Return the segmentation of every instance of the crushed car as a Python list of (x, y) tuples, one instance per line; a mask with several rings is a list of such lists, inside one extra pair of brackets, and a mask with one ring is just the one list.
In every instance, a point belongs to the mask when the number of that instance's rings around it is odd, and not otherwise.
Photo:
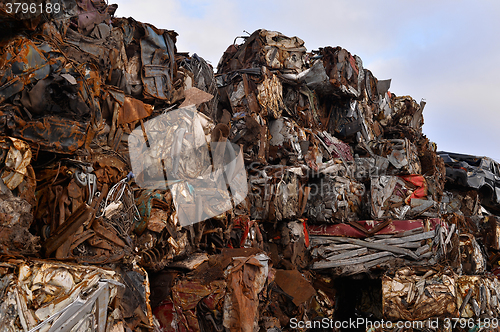
[(481, 201), (483, 205), (492, 209), (500, 210), (500, 163), (488, 157), (484, 157), (448, 152), (440, 151), (436, 153), (444, 160), (446, 171), (446, 176), (449, 183), (478, 190), (481, 196)]

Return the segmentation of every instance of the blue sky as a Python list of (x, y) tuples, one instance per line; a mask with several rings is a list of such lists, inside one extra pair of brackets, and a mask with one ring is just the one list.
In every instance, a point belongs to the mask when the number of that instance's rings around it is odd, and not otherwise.
[(285, 1), (193, 0), (109, 0), (119, 5), (116, 16), (131, 17), (139, 21), (151, 23), (159, 28), (174, 30), (178, 33), (177, 47), (180, 52), (196, 53), (216, 66), (223, 53), (236, 37), (260, 28), (279, 31), (288, 36), (297, 36), (304, 40), (308, 51), (326, 46), (342, 46), (352, 53), (360, 56), (365, 68), (369, 68), (378, 79), (392, 78), (391, 91), (398, 95), (410, 95), (418, 102), (422, 99), (426, 100), (424, 133), (438, 145), (438, 149), (462, 153), (490, 156), (500, 162), (500, 113), (497, 98), (500, 94), (500, 1), (420, 0), (325, 0), (308, 2), (292, 0)]

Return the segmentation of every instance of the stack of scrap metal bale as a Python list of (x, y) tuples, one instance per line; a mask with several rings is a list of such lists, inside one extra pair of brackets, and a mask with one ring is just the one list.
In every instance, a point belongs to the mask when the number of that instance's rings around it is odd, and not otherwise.
[(308, 53), (301, 39), (262, 29), (229, 47), (221, 58), (216, 74), (202, 57), (176, 52), (176, 32), (113, 16), (117, 7), (100, 0), (57, 1), (47, 11), (47, 1), (35, 1), (38, 11), (12, 12), (12, 7), (0, 3), (1, 50), (0, 55), (0, 252), (1, 324), (4, 331), (217, 331), (290, 330), (298, 321), (333, 326), (352, 317), (375, 321), (497, 317), (500, 313), (500, 284), (494, 274), (500, 257), (500, 220), (483, 209), (477, 191), (445, 188), (446, 174), (444, 163), (422, 131), (424, 103), (389, 92), (390, 80), (378, 80), (362, 63), (361, 59), (340, 47), (325, 47)]
[(6, 3), (0, 4), (0, 25), (2, 30), (0, 64), (1, 179), (0, 184), (2, 283), (1, 330), (18, 331), (143, 331), (161, 328), (150, 307), (150, 272), (171, 262), (174, 257), (185, 257), (201, 246), (202, 240), (193, 229), (182, 228), (177, 224), (169, 191), (143, 189), (134, 184), (128, 149), (128, 139), (133, 130), (149, 118), (159, 115), (168, 107), (199, 98), (195, 91), (202, 91), (213, 98), (197, 109), (207, 112), (217, 103), (213, 70), (201, 58), (175, 52), (176, 33), (133, 20), (113, 17), (116, 5), (109, 6), (103, 1), (82, 1), (33, 2), (32, 10)]

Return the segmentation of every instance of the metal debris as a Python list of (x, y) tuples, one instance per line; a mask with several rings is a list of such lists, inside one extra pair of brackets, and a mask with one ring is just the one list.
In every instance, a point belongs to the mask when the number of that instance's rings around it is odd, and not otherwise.
[(500, 316), (500, 225), (495, 208), (497, 164), (487, 158), (440, 152), (422, 133), (424, 101), (418, 103), (409, 96), (396, 96), (390, 89), (391, 80), (378, 80), (359, 57), (340, 47), (327, 46), (308, 52), (302, 39), (263, 29), (237, 39), (222, 56), (216, 72), (201, 56), (176, 52), (177, 32), (114, 16), (117, 6), (101, 1), (61, 0), (52, 14), (7, 13), (5, 5), (0, 3), (0, 26), (11, 31), (0, 43), (0, 251), (1, 329), (11, 331), (220, 331), (289, 330), (291, 321), (338, 321), (361, 318), (392, 321), (456, 318), (491, 318)]

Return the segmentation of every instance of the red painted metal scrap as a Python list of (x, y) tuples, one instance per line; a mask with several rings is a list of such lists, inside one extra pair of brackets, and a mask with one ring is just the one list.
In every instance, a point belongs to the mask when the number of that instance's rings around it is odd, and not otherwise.
[[(429, 225), (429, 229), (427, 229), (424, 221), (419, 219), (415, 220), (393, 220), (384, 228), (373, 234), (376, 235), (394, 235), (403, 233), (407, 231), (418, 229), (422, 229), (422, 231), (427, 231), (435, 229), (438, 224), (442, 224), (441, 218), (433, 218), (428, 221)], [(347, 224), (330, 224), (328, 225), (308, 225), (309, 234), (315, 236), (338, 236), (360, 238), (365, 238), (366, 234)], [(358, 221), (358, 223), (365, 228), (368, 232), (384, 221), (363, 220), (365, 221)]]

